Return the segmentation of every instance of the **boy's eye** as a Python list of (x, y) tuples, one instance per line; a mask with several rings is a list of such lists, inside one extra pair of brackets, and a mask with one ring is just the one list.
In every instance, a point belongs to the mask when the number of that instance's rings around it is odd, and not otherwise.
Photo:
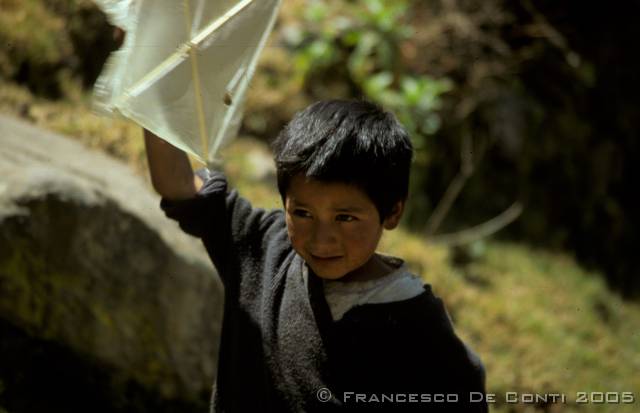
[(311, 215), (308, 211), (300, 209), (296, 209), (293, 211), (293, 215), (299, 217), (310, 217)]
[(338, 214), (336, 218), (337, 221), (346, 222), (351, 222), (357, 219), (356, 218), (356, 217), (350, 215), (344, 214)]

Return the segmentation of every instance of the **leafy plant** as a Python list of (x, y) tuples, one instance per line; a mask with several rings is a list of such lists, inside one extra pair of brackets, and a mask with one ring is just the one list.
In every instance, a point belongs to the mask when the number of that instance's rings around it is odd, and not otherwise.
[[(289, 43), (296, 49), (295, 65), (297, 74), (302, 81), (312, 82), (322, 74), (336, 76), (341, 74), (347, 77), (344, 82), (355, 87), (357, 92), (395, 112), (412, 136), (417, 152), (426, 149), (428, 136), (436, 132), (441, 124), (437, 111), (440, 106), (440, 96), (451, 88), (451, 83), (446, 79), (435, 79), (425, 74), (410, 72), (401, 46), (411, 39), (414, 30), (406, 18), (412, 7), (412, 0), (380, 0), (332, 1), (308, 0), (302, 18), (305, 28), (294, 28), (288, 32)], [(426, 162), (427, 157), (417, 156), (418, 161)]]

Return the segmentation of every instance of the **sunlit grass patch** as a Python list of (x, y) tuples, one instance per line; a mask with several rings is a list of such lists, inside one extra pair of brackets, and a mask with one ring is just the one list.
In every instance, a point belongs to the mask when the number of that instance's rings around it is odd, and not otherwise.
[[(477, 344), (487, 366), (489, 391), (500, 392), (513, 391), (545, 392), (550, 390), (573, 396), (580, 391), (596, 391), (622, 392), (640, 389), (640, 376), (636, 374), (640, 361), (637, 333), (640, 329), (640, 312), (637, 305), (624, 303), (607, 289), (599, 275), (584, 271), (566, 255), (538, 251), (511, 244), (491, 244), (488, 250), (486, 260), (473, 266), (473, 270), (483, 273), (494, 281), (491, 293), (478, 295), (472, 304), (476, 311), (465, 315), (460, 324), (461, 329), (483, 339)], [(636, 411), (632, 405), (602, 405), (586, 404), (572, 407), (566, 411)]]

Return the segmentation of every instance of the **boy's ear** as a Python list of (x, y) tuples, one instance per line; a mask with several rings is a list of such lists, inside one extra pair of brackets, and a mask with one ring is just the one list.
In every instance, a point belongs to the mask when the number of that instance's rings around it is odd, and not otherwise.
[(402, 216), (404, 210), (405, 202), (404, 200), (397, 202), (393, 207), (390, 214), (384, 219), (383, 223), (383, 227), (388, 230), (396, 228)]

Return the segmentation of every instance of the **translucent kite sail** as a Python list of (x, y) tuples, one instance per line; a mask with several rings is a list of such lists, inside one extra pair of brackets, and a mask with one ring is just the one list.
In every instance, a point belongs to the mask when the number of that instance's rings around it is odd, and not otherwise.
[(127, 117), (179, 148), (207, 163), (211, 162), (221, 145), (236, 135), (240, 123), (245, 92), (255, 70), (258, 58), (274, 25), (281, 0), (95, 0), (112, 22), (127, 32), (123, 46), (111, 55), (94, 89), (94, 102), (100, 112)]

